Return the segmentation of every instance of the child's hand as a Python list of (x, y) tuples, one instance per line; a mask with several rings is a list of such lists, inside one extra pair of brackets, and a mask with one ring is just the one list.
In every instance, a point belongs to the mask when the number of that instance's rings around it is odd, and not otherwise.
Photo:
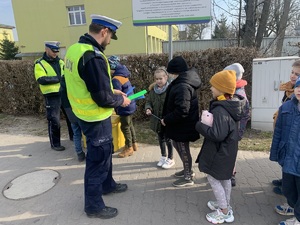
[(161, 122), (162, 125), (165, 126), (167, 125), (164, 123), (164, 119), (162, 119)]
[(146, 115), (148, 115), (148, 116), (152, 114), (151, 110), (150, 109), (146, 109)]
[(202, 123), (211, 127), (212, 127), (213, 121), (213, 114), (212, 114), (206, 110), (203, 110), (202, 113), (201, 117), (201, 121)]

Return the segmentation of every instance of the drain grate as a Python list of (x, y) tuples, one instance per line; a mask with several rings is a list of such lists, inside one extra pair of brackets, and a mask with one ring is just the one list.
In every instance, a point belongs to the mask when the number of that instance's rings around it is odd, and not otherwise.
[(21, 175), (11, 181), (4, 187), (2, 192), (5, 197), (9, 199), (15, 200), (28, 199), (46, 192), (56, 185), (60, 179), (60, 175), (57, 171), (51, 170), (37, 170), (39, 171), (35, 171)]

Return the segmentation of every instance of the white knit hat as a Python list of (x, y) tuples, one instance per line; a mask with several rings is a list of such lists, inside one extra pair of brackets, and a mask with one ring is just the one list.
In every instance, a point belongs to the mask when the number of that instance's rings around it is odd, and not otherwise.
[(244, 70), (243, 66), (239, 63), (234, 63), (224, 68), (224, 70), (234, 70), (236, 73), (236, 80), (241, 80), (244, 72)]

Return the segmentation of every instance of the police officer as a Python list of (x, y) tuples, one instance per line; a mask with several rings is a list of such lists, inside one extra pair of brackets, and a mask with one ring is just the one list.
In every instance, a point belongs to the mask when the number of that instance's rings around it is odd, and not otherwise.
[(120, 27), (121, 22), (104, 16), (96, 15), (91, 15), (92, 21), (89, 27), (89, 33), (80, 37), (79, 42), (71, 46), (66, 53), (65, 62), (65, 76), (68, 98), (74, 113), (78, 118), (79, 124), (86, 138), (87, 148), (85, 176), (84, 179), (85, 207), (85, 211), (88, 217), (107, 218), (115, 217), (118, 213), (118, 209), (106, 206), (101, 195), (115, 192), (122, 192), (127, 190), (127, 185), (114, 182), (112, 175), (112, 155), (113, 149), (111, 116), (114, 108), (120, 106), (127, 107), (130, 103), (130, 101), (123, 92), (113, 89), (111, 80), (110, 67), (107, 58), (104, 53), (105, 47), (110, 44), (111, 39), (117, 39), (116, 30)]
[(60, 43), (56, 41), (45, 41), (45, 51), (42, 58), (35, 61), (34, 71), (36, 80), (39, 84), (40, 89), (45, 99), (46, 111), (48, 123), (48, 132), (51, 146), (52, 150), (61, 151), (65, 150), (65, 146), (61, 146), (60, 135), (60, 117), (61, 99), (59, 90), (60, 88), (60, 80), (63, 73), (64, 67), (64, 62), (57, 55), (59, 52), (60, 47), (59, 46)]

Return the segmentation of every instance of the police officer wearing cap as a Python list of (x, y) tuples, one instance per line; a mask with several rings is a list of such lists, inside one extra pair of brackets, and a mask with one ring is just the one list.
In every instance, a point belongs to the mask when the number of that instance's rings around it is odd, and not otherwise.
[(72, 110), (77, 117), (81, 128), (86, 138), (87, 145), (86, 166), (84, 179), (85, 211), (88, 217), (95, 217), (105, 219), (115, 217), (118, 213), (118, 209), (106, 206), (101, 195), (106, 194), (122, 192), (127, 190), (127, 184), (116, 183), (112, 176), (112, 157), (113, 149), (111, 116), (114, 108), (121, 106), (125, 107), (129, 105), (130, 101), (123, 92), (113, 89), (111, 78), (110, 67), (107, 58), (104, 53), (106, 46), (110, 44), (111, 39), (117, 39), (116, 32), (122, 22), (104, 16), (96, 15), (91, 15), (92, 21), (89, 27), (89, 32), (80, 37), (79, 42), (69, 47), (66, 54), (65, 61), (65, 76), (68, 98), (71, 104)]
[(40, 89), (45, 99), (46, 111), (48, 123), (48, 132), (51, 146), (52, 150), (61, 151), (65, 150), (65, 147), (61, 145), (60, 136), (60, 117), (61, 99), (59, 89), (60, 91), (60, 80), (63, 73), (64, 67), (64, 61), (60, 59), (57, 55), (60, 49), (59, 45), (60, 43), (56, 41), (45, 41), (45, 51), (42, 58), (35, 61), (34, 71), (36, 80), (37, 80)]

